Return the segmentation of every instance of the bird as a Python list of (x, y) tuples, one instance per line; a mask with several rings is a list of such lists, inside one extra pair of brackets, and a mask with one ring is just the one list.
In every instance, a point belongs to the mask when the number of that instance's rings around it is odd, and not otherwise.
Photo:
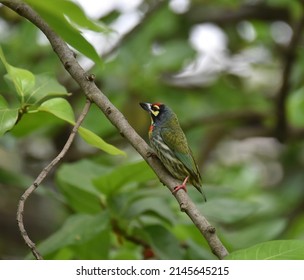
[(186, 137), (180, 125), (176, 114), (166, 105), (162, 103), (153, 103), (141, 102), (140, 105), (145, 111), (149, 112), (151, 119), (151, 124), (148, 132), (150, 144), (158, 158), (173, 177), (182, 181), (182, 184), (174, 188), (173, 193), (175, 193), (181, 189), (187, 192), (186, 185), (187, 181), (191, 184), (202, 194), (204, 201), (207, 201), (202, 188), (202, 179), (199, 170), (187, 141)]

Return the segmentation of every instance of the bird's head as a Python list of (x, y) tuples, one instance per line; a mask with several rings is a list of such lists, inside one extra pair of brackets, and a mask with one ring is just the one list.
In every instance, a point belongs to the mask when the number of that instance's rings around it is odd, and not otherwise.
[(169, 119), (171, 115), (173, 115), (174, 114), (169, 107), (168, 108), (165, 104), (159, 103), (140, 103), (140, 106), (145, 110), (149, 112), (152, 120), (152, 123), (162, 123)]

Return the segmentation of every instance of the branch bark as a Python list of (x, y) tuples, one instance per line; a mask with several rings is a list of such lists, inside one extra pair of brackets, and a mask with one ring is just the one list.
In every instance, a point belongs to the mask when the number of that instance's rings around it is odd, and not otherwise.
[[(24, 3), (12, 0), (13, 1), (0, 1), (2, 3), (22, 16), (30, 21), (35, 25), (45, 34), (53, 48), (54, 51), (58, 56), (65, 68), (79, 85), (87, 98), (91, 100), (99, 107), (109, 120), (117, 129), (122, 136), (126, 138), (129, 142), (150, 166), (159, 178), (162, 183), (168, 187), (171, 193), (175, 186), (181, 183), (170, 176), (163, 166), (158, 160), (151, 156), (151, 149), (147, 144), (135, 131), (130, 125), (123, 115), (96, 86), (94, 82), (93, 75), (86, 73), (76, 60), (73, 52), (67, 45), (48, 25), (31, 7)], [(185, 212), (206, 239), (212, 251), (219, 259), (223, 259), (229, 253), (216, 234), (215, 229), (199, 211), (195, 205), (190, 199), (186, 192), (180, 191), (175, 193), (175, 197), (180, 205), (181, 210)]]

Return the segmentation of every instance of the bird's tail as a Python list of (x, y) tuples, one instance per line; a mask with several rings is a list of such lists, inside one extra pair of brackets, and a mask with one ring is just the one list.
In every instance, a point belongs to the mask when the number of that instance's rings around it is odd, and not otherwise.
[(202, 195), (205, 203), (206, 201), (207, 203), (207, 199), (205, 194), (201, 186), (195, 186), (195, 187)]

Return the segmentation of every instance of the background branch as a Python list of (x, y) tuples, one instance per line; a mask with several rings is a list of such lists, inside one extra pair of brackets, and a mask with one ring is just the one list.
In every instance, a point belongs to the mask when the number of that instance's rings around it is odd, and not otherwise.
[(271, 21), (280, 20), (284, 21), (289, 22), (291, 18), (289, 12), (285, 9), (281, 7), (277, 7), (266, 5), (263, 3), (255, 5), (246, 4), (242, 6), (238, 9), (233, 8), (229, 9), (221, 10), (216, 7), (209, 8), (204, 5), (199, 4), (193, 5), (187, 13), (187, 18), (190, 22), (194, 23), (211, 22), (217, 24), (231, 24), (245, 20), (256, 20)]
[(286, 101), (288, 94), (290, 90), (290, 79), (292, 72), (293, 67), (296, 60), (296, 53), (297, 47), (301, 39), (304, 26), (304, 16), (297, 22), (297, 24), (293, 30), (293, 34), (284, 56), (284, 63), (282, 77), (282, 81), (277, 95), (276, 112), (277, 119), (275, 127), (275, 134), (278, 140), (283, 142), (286, 140), (288, 131), (286, 130), (288, 129), (286, 113)]
[(121, 37), (115, 45), (111, 48), (105, 52), (101, 54), (101, 58), (105, 59), (109, 57), (124, 43), (134, 36), (145, 24), (145, 23), (149, 21), (151, 17), (152, 17), (167, 3), (164, 1), (156, 1), (155, 3), (150, 6), (148, 11), (146, 12), (145, 13), (143, 17), (130, 31), (123, 35)]
[[(110, 121), (118, 130), (121, 135), (127, 139), (136, 150), (146, 161), (154, 171), (162, 183), (166, 185), (172, 192), (176, 185), (181, 183), (171, 177), (159, 161), (150, 156), (151, 150), (147, 144), (134, 130), (127, 121), (123, 115), (96, 86), (92, 77), (86, 73), (76, 60), (72, 51), (67, 45), (47, 24), (33, 9), (26, 4), (14, 1), (0, 1), (7, 6), (29, 20), (41, 30), (45, 34), (62, 63), (66, 69), (81, 88), (86, 96), (96, 104), (100, 108)], [(180, 205), (182, 211), (186, 213), (206, 239), (213, 253), (220, 259), (224, 258), (229, 253), (216, 234), (215, 229), (200, 212), (185, 192), (177, 192), (175, 196)]]
[(269, 114), (262, 113), (255, 111), (243, 110), (245, 111), (238, 110), (240, 111), (223, 112), (212, 115), (204, 116), (199, 117), (189, 121), (186, 123), (182, 125), (182, 126), (184, 130), (188, 130), (201, 126), (205, 125), (209, 125), (227, 122), (237, 122), (255, 124), (259, 124), (263, 122)]
[(85, 117), (89, 110), (91, 102), (88, 98), (83, 110), (78, 119), (66, 143), (61, 151), (53, 160), (50, 164), (46, 166), (38, 176), (31, 186), (24, 192), (19, 201), (17, 212), (17, 221), (20, 232), (24, 240), (27, 245), (31, 250), (35, 258), (39, 260), (43, 259), (36, 247), (34, 242), (31, 240), (26, 231), (24, 224), (23, 216), (25, 203), (28, 198), (36, 189), (40, 185), (44, 179), (55, 165), (64, 157), (71, 145), (76, 135), (78, 129)]

